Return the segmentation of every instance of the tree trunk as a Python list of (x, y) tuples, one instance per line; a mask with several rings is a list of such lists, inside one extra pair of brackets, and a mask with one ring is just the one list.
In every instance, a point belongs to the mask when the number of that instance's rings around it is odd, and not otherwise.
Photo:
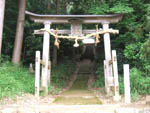
[(51, 1), (48, 1), (48, 10), (51, 10)]
[(59, 13), (60, 1), (61, 0), (56, 0), (56, 14), (60, 14)]
[(2, 48), (2, 44), (3, 30), (3, 25), (4, 19), (5, 5), (5, 0), (0, 0), (0, 57), (1, 55)]
[(66, 12), (67, 2), (66, 0), (63, 0), (63, 6), (65, 14), (66, 14), (67, 10)]
[(53, 66), (56, 66), (57, 64), (57, 48), (54, 44), (53, 53)]
[(23, 38), (24, 26), (25, 12), (26, 4), (26, 0), (19, 0), (19, 11), (17, 23), (16, 34), (15, 40), (13, 53), (12, 62), (15, 64), (19, 64), (20, 63), (21, 55), (22, 46)]
[[(53, 62), (52, 60), (53, 66), (55, 66), (57, 65), (57, 48), (54, 44), (53, 51)], [(60, 1), (61, 0), (56, 0), (56, 14), (59, 14)]]

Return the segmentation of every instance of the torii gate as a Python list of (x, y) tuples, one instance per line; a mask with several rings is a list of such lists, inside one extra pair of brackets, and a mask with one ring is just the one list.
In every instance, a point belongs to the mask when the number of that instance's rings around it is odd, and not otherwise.
[[(109, 24), (118, 22), (122, 19), (123, 15), (122, 14), (104, 15), (41, 15), (33, 13), (26, 11), (26, 15), (27, 13), (33, 21), (37, 23), (41, 23), (44, 24), (44, 28), (46, 29), (50, 29), (51, 24), (71, 24), (71, 30), (58, 30), (58, 34), (68, 34), (72, 36), (81, 36), (85, 34), (94, 33), (97, 31), (95, 30), (82, 30), (82, 24), (102, 24), (103, 28), (104, 31), (109, 29)], [(113, 74), (114, 72), (118, 74), (118, 70), (114, 71), (113, 72), (111, 60), (112, 61), (116, 62), (116, 60), (115, 55), (113, 59), (112, 58), (111, 46), (110, 39), (110, 34), (111, 33), (108, 32), (104, 33), (104, 39), (105, 57), (104, 64), (105, 82), (105, 88), (107, 93), (111, 92), (110, 91), (110, 87), (112, 86), (116, 86), (115, 89), (116, 91), (120, 90), (118, 88), (118, 77), (113, 77)], [(41, 63), (45, 65), (42, 65), (42, 86), (45, 90), (45, 92), (47, 92), (48, 86), (48, 79), (50, 75), (48, 75), (49, 55), (49, 54), (50, 34), (46, 31), (40, 32), (37, 31), (39, 30), (35, 30), (34, 33), (37, 34), (44, 34), (43, 45), (43, 52), (42, 61)], [(38, 88), (39, 82), (35, 90), (37, 91), (40, 89)], [(113, 65), (115, 65), (114, 67), (116, 66), (115, 62)], [(53, 30), (54, 32), (57, 30)], [(115, 52), (114, 55), (116, 54)], [(115, 74), (114, 76), (116, 76)]]

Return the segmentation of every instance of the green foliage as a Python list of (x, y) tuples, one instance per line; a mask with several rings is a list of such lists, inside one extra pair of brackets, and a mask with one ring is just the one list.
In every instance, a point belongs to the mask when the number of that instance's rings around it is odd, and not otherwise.
[(97, 88), (102, 87), (104, 87), (105, 84), (104, 83), (105, 80), (103, 75), (101, 76), (99, 75), (95, 82), (94, 82), (92, 86)]
[(104, 71), (103, 67), (98, 67), (96, 71), (96, 73), (97, 77), (95, 82), (93, 83), (93, 87), (98, 87), (96, 88), (100, 87), (104, 87), (105, 83), (103, 82), (105, 81), (104, 76)]
[(132, 93), (131, 94), (131, 101), (134, 101), (132, 102), (137, 101), (140, 99), (140, 95), (136, 92)]
[(124, 94), (124, 83), (123, 78), (120, 74), (119, 77), (119, 90), (120, 94)]
[(150, 39), (148, 39), (142, 46), (140, 50), (142, 54), (142, 56), (141, 57), (145, 59), (150, 60)]
[(115, 13), (130, 13), (134, 11), (135, 10), (131, 7), (128, 6), (130, 5), (121, 1), (112, 3), (110, 3), (110, 4), (105, 1), (106, 0), (101, 0), (100, 4), (96, 3), (98, 4), (93, 4), (92, 6), (88, 11), (89, 13), (94, 14), (100, 14)]
[[(17, 95), (19, 95), (23, 93), (34, 93), (34, 75), (30, 74), (27, 69), (23, 67), (19, 67), (12, 64), (8, 61), (6, 62), (1, 63), (0, 70), (0, 99), (4, 98), (5, 97), (13, 97)], [(59, 92), (61, 88), (65, 87), (69, 82), (72, 75), (73, 70), (75, 65), (74, 64), (72, 61), (67, 61), (63, 64), (59, 64), (55, 67), (53, 67), (52, 71), (51, 80), (53, 85), (50, 85), (48, 89), (49, 89), (49, 93), (55, 94)], [(7, 59), (7, 57), (4, 57), (0, 59)]]
[(144, 77), (142, 72), (136, 68), (132, 68), (130, 72), (131, 76), (131, 80), (130, 78), (131, 82), (131, 90), (132, 92), (136, 92), (140, 94), (150, 94), (150, 77)]
[(67, 60), (69, 61), (66, 61), (57, 65), (57, 66), (52, 68), (52, 72), (51, 77), (52, 83), (58, 87), (63, 88), (61, 87), (65, 87), (68, 83), (72, 75), (72, 71), (73, 73), (75, 66), (74, 68), (75, 64), (74, 66), (75, 63), (71, 61)]
[(150, 76), (150, 70), (149, 72), (150, 66), (150, 59), (149, 61), (150, 55), (149, 57), (150, 52), (149, 50), (150, 46), (149, 46), (150, 44), (149, 43), (150, 42), (149, 40), (144, 43), (139, 42), (135, 43), (128, 44), (125, 49), (124, 52), (125, 57), (129, 59), (130, 61), (131, 66), (135, 67), (133, 66), (135, 66), (139, 68), (139, 70), (143, 72), (144, 73), (146, 73), (142, 75), (145, 76)]
[(22, 93), (33, 93), (34, 89), (34, 79), (33, 75), (30, 74), (27, 69), (23, 68), (24, 67), (19, 67), (15, 66), (8, 62), (4, 62), (6, 63), (1, 63), (0, 68), (0, 99), (2, 99), (4, 97), (8, 96), (10, 97), (21, 94)]
[(60, 87), (56, 87), (52, 85), (49, 85), (48, 87), (48, 91), (49, 93), (54, 95), (58, 94), (58, 92), (62, 90)]
[(140, 53), (139, 53), (141, 45), (141, 43), (134, 43), (127, 45), (124, 51), (125, 58), (126, 57), (129, 59), (136, 60), (137, 58), (137, 61), (140, 57)]
[(146, 7), (144, 7), (146, 10), (145, 9), (146, 13), (143, 18), (145, 21), (144, 22), (145, 30), (149, 32), (150, 32), (150, 3), (148, 4), (143, 5)]
[(123, 4), (122, 2), (118, 2), (113, 6), (115, 7), (110, 8), (109, 12), (116, 13), (125, 13), (123, 14), (128, 13), (130, 13), (134, 11), (133, 8), (132, 8), (128, 6), (130, 4), (124, 4), (126, 3)]
[(0, 63), (4, 63), (9, 61), (10, 60), (10, 56), (4, 55), (2, 54), (0, 57)]
[[(130, 71), (130, 82), (131, 92), (133, 95), (146, 94), (150, 94), (150, 77), (146, 77), (142, 75), (145, 74), (141, 72), (141, 71), (134, 67), (134, 69), (133, 67)], [(124, 84), (122, 76), (121, 78), (120, 76), (119, 81), (120, 85), (119, 83), (120, 87), (119, 85), (120, 90), (120, 93), (123, 94), (124, 92)]]
[(90, 8), (88, 12), (92, 14), (103, 14), (107, 13), (109, 9), (109, 5), (107, 4), (105, 0), (102, 0), (101, 4), (100, 6), (97, 2), (97, 4), (93, 4), (91, 8)]

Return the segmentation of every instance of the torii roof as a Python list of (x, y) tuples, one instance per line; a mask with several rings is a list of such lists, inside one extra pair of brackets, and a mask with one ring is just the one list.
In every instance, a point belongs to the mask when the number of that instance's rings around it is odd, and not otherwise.
[(53, 24), (61, 24), (59, 23), (63, 24), (70, 23), (70, 20), (78, 19), (81, 20), (82, 23), (85, 24), (90, 24), (105, 23), (116, 23), (120, 21), (122, 19), (123, 15), (124, 14), (119, 14), (103, 15), (45, 15), (37, 14), (27, 11), (25, 13), (30, 16), (31, 20), (33, 20), (35, 22), (40, 23), (51, 22)]

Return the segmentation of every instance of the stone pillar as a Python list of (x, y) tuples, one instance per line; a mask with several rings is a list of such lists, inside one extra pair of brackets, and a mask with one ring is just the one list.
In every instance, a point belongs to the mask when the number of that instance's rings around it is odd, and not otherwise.
[[(105, 64), (106, 68), (105, 71), (106, 75), (106, 79), (107, 83), (106, 81), (107, 85), (107, 93), (109, 93), (110, 92), (109, 88), (110, 90), (110, 86), (113, 86), (113, 77), (112, 68), (112, 64), (109, 62), (112, 60), (111, 53), (111, 49), (110, 38), (110, 34), (109, 33), (105, 33), (104, 36), (104, 42), (105, 56), (105, 62), (108, 62)], [(103, 24), (103, 28), (104, 30), (109, 29), (109, 24), (110, 23), (106, 22), (104, 23)]]
[[(43, 53), (42, 60), (44, 64), (43, 66), (42, 64), (42, 86), (44, 90), (44, 94), (47, 95), (48, 93), (48, 66), (49, 62), (48, 64), (49, 60), (49, 53), (50, 39), (50, 34), (49, 33), (45, 31), (44, 33), (43, 46)], [(50, 27), (51, 23), (49, 22), (45, 22), (44, 25), (45, 30), (46, 29), (50, 29)]]
[(119, 96), (119, 85), (118, 76), (118, 72), (117, 59), (116, 50), (112, 50), (112, 60), (113, 68), (114, 82), (114, 98), (113, 96), (114, 101), (118, 101), (122, 98)]
[(126, 104), (130, 104), (131, 103), (131, 99), (130, 88), (130, 81), (129, 68), (129, 64), (124, 64), (124, 90), (125, 102)]
[(40, 87), (40, 51), (36, 51), (35, 65), (35, 96), (38, 97), (39, 97)]

